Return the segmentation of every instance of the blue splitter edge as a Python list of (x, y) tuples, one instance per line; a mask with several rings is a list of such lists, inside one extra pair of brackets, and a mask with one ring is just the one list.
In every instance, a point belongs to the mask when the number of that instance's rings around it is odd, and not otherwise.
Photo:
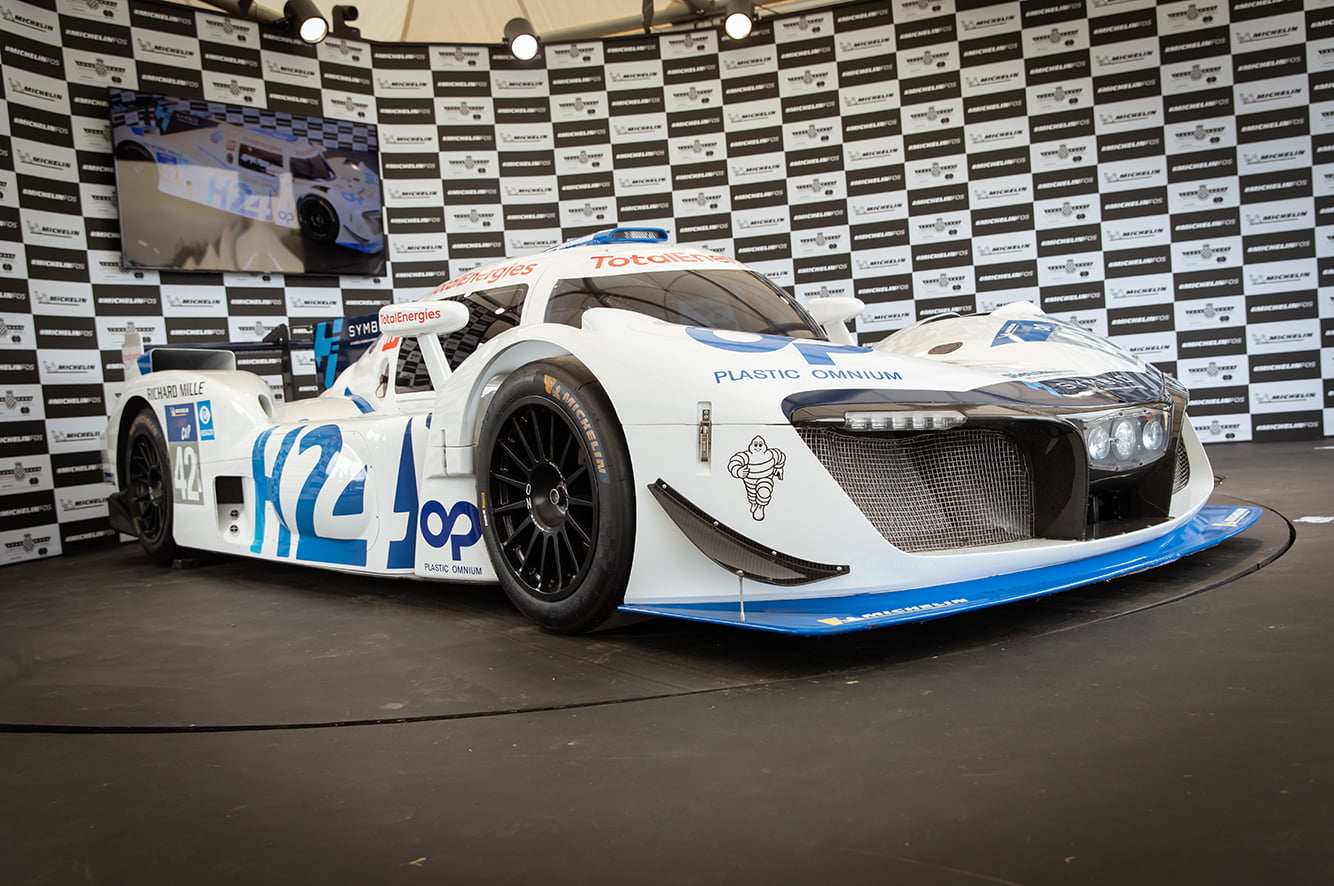
[(925, 588), (863, 593), (850, 596), (745, 602), (744, 618), (737, 602), (688, 604), (622, 605), (620, 610), (803, 636), (828, 635), (904, 623), (919, 622), (980, 608), (1041, 596), (1150, 569), (1216, 545), (1248, 528), (1263, 514), (1260, 507), (1206, 506), (1191, 520), (1172, 533), (1129, 548), (1081, 560), (1020, 572)]

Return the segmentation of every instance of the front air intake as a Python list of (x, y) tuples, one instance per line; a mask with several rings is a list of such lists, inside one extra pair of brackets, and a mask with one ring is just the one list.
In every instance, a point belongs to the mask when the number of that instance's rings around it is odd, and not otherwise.
[(969, 428), (908, 434), (877, 434), (845, 431), (834, 427), (810, 424), (796, 426), (800, 436), (864, 516), (887, 541), (903, 551), (918, 552), (998, 544), (1035, 537), (1033, 474), (1027, 456), (1012, 437), (998, 430)]

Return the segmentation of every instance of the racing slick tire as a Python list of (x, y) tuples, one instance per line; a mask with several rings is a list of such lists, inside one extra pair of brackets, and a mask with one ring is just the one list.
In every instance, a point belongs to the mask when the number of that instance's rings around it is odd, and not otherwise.
[(123, 141), (115, 146), (114, 157), (120, 160), (141, 161), (150, 162), (154, 161), (153, 154), (142, 144), (132, 141)]
[(632, 561), (635, 532), (634, 488), (628, 451), (614, 411), (603, 390), (583, 366), (570, 357), (531, 364), (510, 376), (495, 393), (480, 432), (477, 472), (483, 534), (503, 590), (518, 609), (542, 627), (557, 633), (580, 633), (616, 625), (617, 606), (623, 601)]
[(173, 492), (171, 470), (163, 432), (152, 410), (146, 407), (135, 416), (125, 437), (125, 488), (129, 513), (141, 545), (149, 558), (158, 564), (169, 565), (174, 560), (177, 550), (173, 535)]
[(323, 243), (332, 243), (336, 241), (340, 230), (340, 222), (337, 212), (328, 201), (320, 197), (309, 195), (300, 199), (297, 204), (298, 223), (303, 234), (313, 240)]

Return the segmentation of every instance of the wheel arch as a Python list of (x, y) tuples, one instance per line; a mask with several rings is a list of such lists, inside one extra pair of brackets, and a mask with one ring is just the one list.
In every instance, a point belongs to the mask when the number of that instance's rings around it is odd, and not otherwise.
[(150, 409), (161, 424), (161, 418), (151, 404), (145, 397), (138, 395), (131, 395), (125, 400), (120, 415), (116, 437), (116, 474), (117, 484), (120, 489), (125, 488), (127, 448), (125, 444), (128, 437), (130, 427), (137, 416), (145, 408)]

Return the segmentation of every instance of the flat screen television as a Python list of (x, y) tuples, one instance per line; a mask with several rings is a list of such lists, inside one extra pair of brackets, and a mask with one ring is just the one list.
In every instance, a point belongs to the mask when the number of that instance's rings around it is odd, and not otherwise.
[(255, 109), (111, 87), (109, 91), (123, 262), (126, 267), (182, 270), (377, 275), (384, 273), (385, 255), (376, 125)]

